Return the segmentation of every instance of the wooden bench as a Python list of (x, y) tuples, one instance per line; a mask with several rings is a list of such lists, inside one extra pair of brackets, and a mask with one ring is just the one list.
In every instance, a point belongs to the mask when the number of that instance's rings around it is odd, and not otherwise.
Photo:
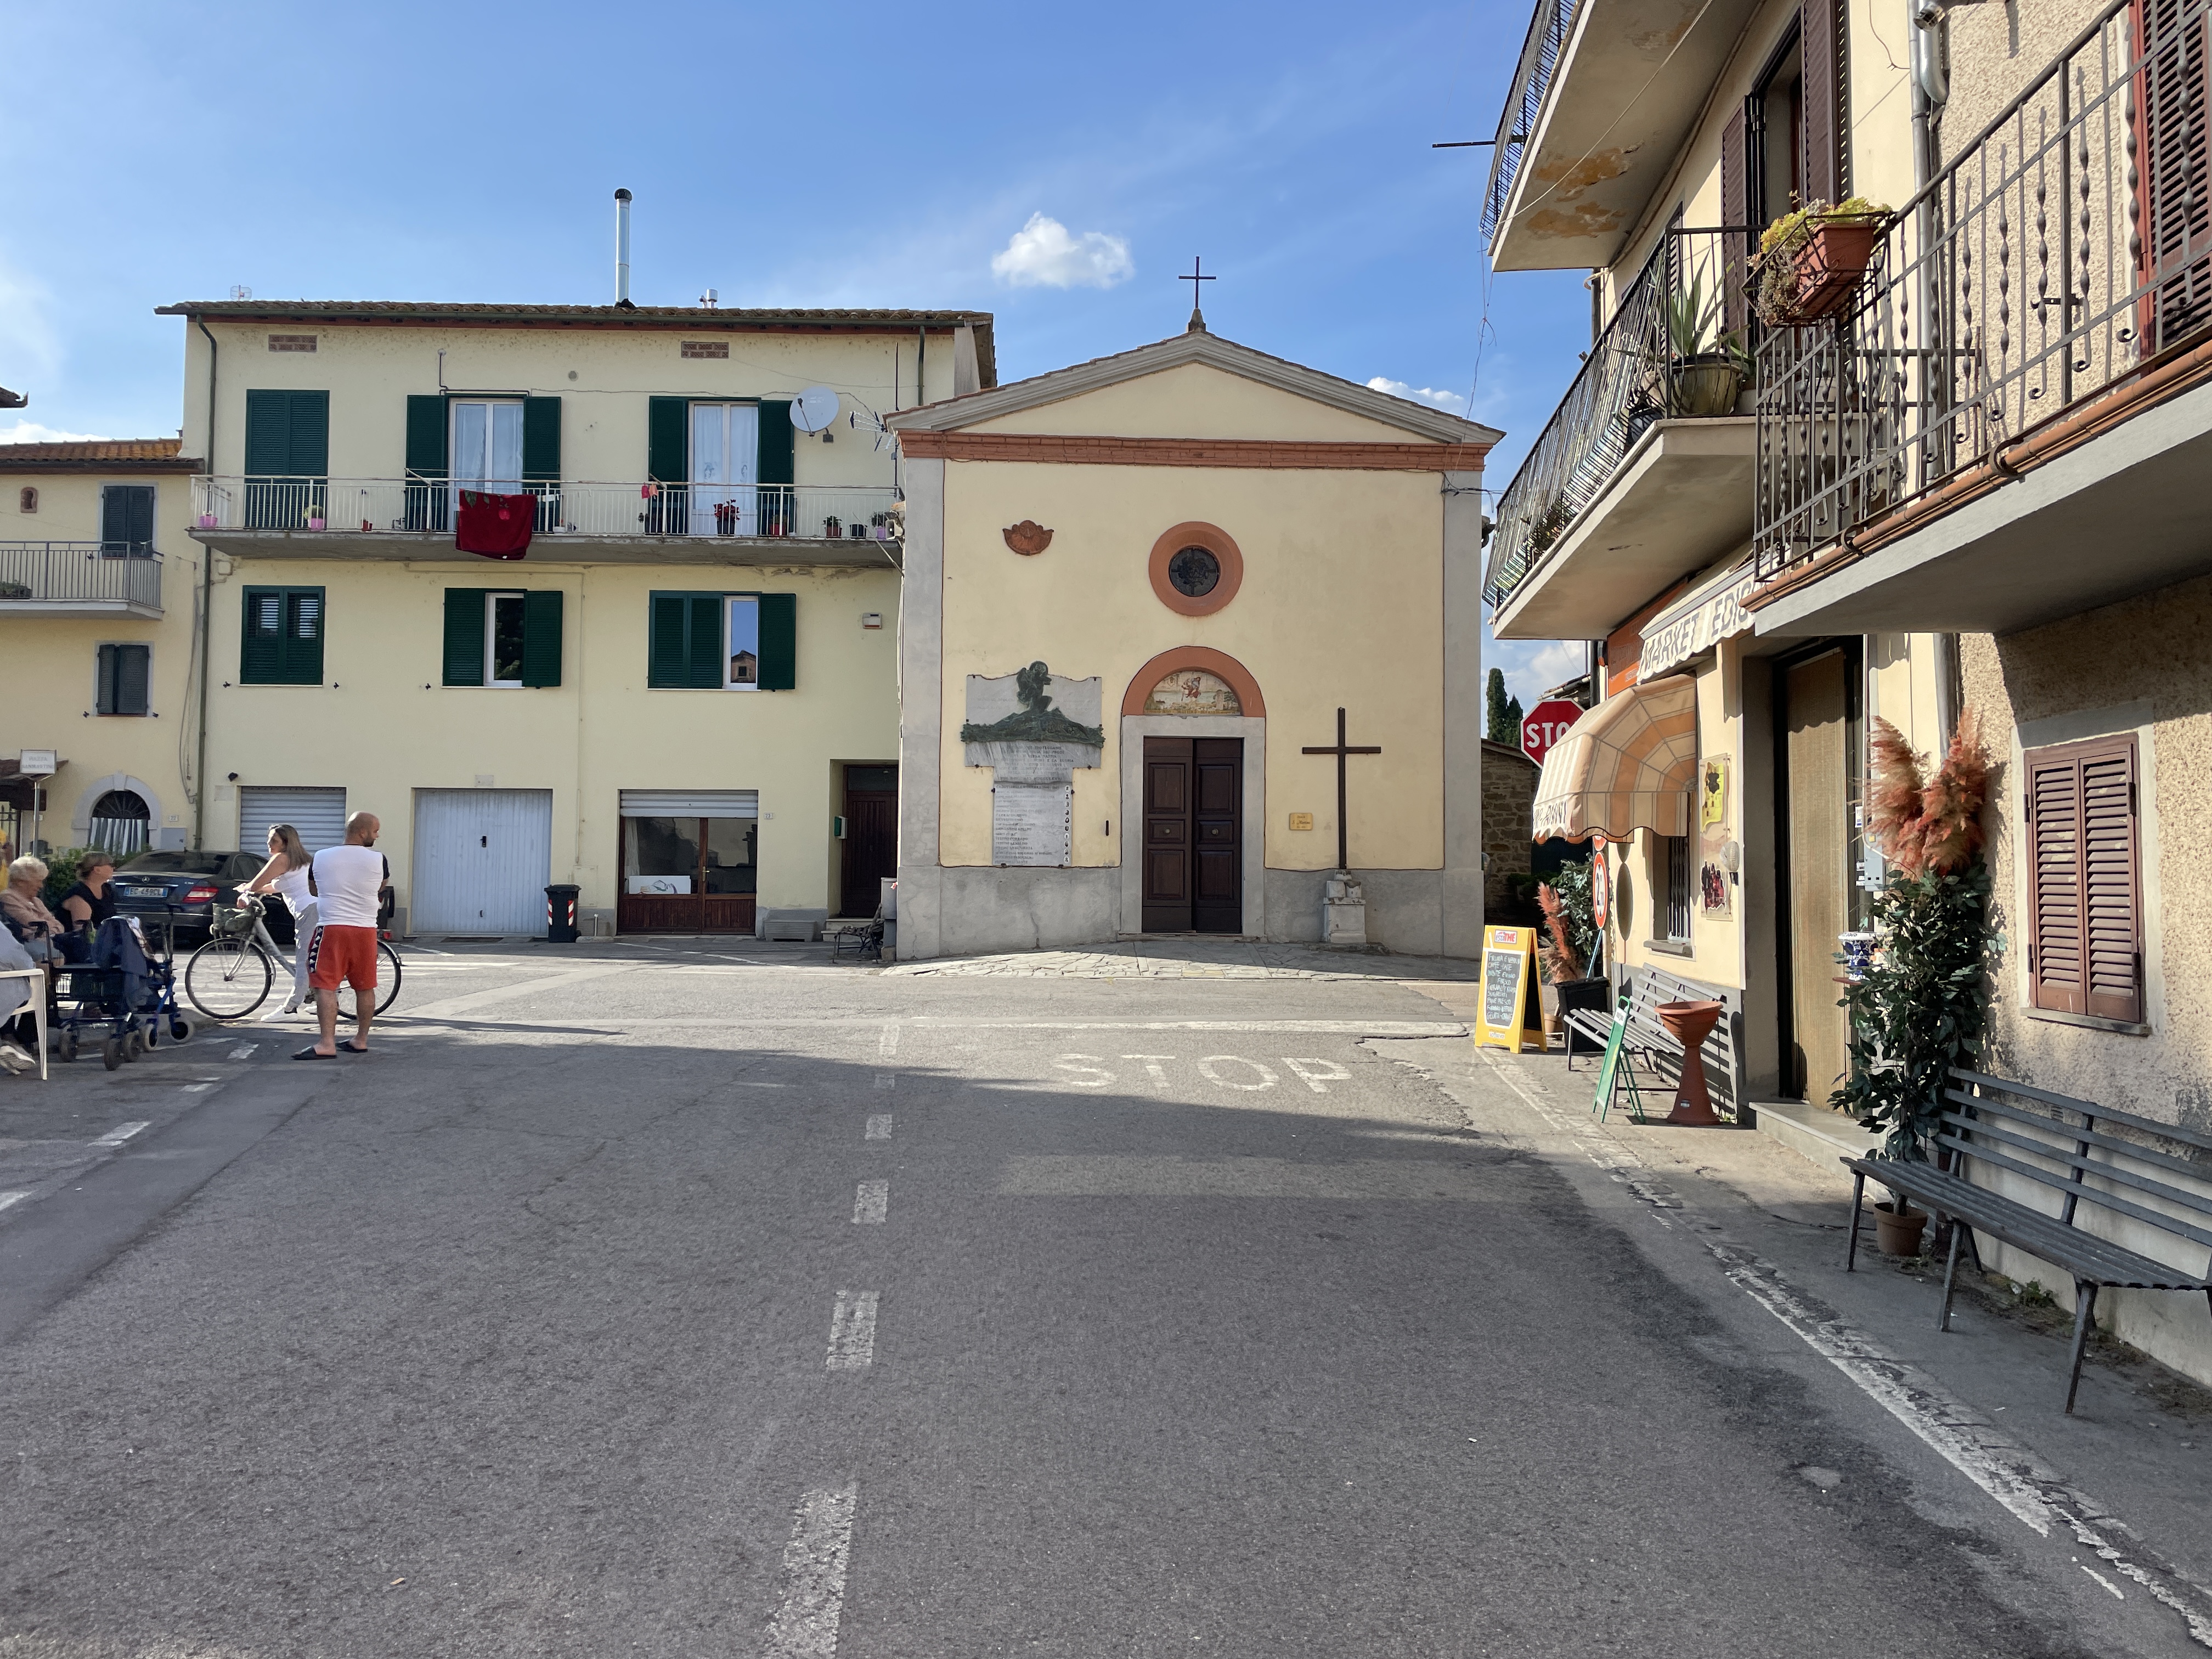
[[(1647, 963), (1631, 970), (1625, 1001), (1628, 1027), (1623, 1048), (1658, 1082), (1663, 1091), (1671, 1091), (1680, 1078), (1682, 1046), (1660, 1023), (1656, 1012), (1659, 1004), (1672, 1001), (1727, 1000), (1727, 994)], [(1701, 1045), (1708, 1085), (1717, 1111), (1739, 1120), (1735, 1008), (1729, 1007)], [(1601, 1054), (1610, 1038), (1613, 1014), (1575, 1009), (1562, 1015), (1569, 1066), (1572, 1069), (1577, 1035), (1594, 1042)]]
[[(1869, 1176), (1903, 1200), (1917, 1200), (1953, 1225), (1938, 1327), (1948, 1330), (1961, 1239), (1971, 1228), (2051, 1262), (2073, 1277), (2077, 1301), (2065, 1411), (2071, 1413), (2098, 1291), (2106, 1287), (2203, 1292), (2212, 1307), (2212, 1265), (2195, 1273), (2140, 1254), (2080, 1224), (2084, 1206), (2132, 1220), (2172, 1241), (2179, 1253), (2194, 1245), (2212, 1249), (2212, 1137), (1960, 1067), (1950, 1073), (1935, 1145), (1942, 1164), (1851, 1158), (1840, 1160), (1855, 1174), (1846, 1271), (1855, 1265), (1863, 1194)], [(1973, 1181), (1976, 1168), (2024, 1180), (2058, 1200), (2055, 1215)], [(2142, 1198), (2175, 1206), (2181, 1213), (2150, 1207)], [(2196, 1191), (2174, 1183), (2174, 1176), (2196, 1184)]]

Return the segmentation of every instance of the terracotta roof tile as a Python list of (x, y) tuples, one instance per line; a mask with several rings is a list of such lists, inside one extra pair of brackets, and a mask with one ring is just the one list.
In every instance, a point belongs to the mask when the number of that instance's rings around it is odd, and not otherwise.
[(198, 469), (198, 460), (183, 456), (181, 439), (173, 437), (152, 439), (114, 439), (0, 444), (0, 470), (15, 471), (61, 469), (76, 470), (122, 467), (131, 469), (190, 471)]

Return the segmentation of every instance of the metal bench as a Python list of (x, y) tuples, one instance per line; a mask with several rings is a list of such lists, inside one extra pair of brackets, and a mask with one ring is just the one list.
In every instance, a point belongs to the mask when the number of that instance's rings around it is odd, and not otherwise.
[[(1682, 1046), (1662, 1024), (1656, 1012), (1661, 1003), (1679, 1000), (1729, 1000), (1726, 993), (1648, 964), (1630, 970), (1626, 1012), (1628, 1024), (1624, 1052), (1669, 1091), (1680, 1079)], [(1717, 1111), (1740, 1121), (1735, 1009), (1730, 1006), (1701, 1045), (1708, 1084)], [(1613, 1018), (1611, 1012), (1574, 1010), (1562, 1015), (1569, 1066), (1572, 1069), (1577, 1034), (1594, 1042), (1601, 1054), (1610, 1037)]]
[[(1854, 1268), (1864, 1185), (1869, 1176), (1904, 1201), (1916, 1200), (1953, 1224), (1938, 1327), (1948, 1331), (1960, 1246), (1969, 1230), (1984, 1233), (2053, 1264), (2073, 1277), (2077, 1300), (2065, 1411), (2072, 1413), (2098, 1291), (2106, 1287), (2203, 1292), (2212, 1307), (2212, 1264), (2195, 1273), (2141, 1254), (2080, 1224), (2083, 1206), (2134, 1221), (2185, 1249), (2191, 1244), (2212, 1249), (2212, 1137), (1962, 1068), (1953, 1069), (1934, 1144), (1943, 1164), (1844, 1158), (1855, 1181), (1845, 1270)], [(2006, 1195), (1972, 1179), (1977, 1164), (1987, 1176), (2003, 1172), (2058, 1198), (2056, 1215)], [(2142, 1198), (2174, 1206), (2182, 1213), (2151, 1207)]]

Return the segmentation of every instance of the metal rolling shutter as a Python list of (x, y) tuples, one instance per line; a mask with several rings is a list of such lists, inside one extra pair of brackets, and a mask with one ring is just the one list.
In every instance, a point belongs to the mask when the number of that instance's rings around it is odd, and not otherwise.
[(410, 923), (415, 933), (478, 936), (528, 934), (543, 931), (546, 918), (544, 888), (550, 878), (552, 793), (545, 790), (417, 790), (410, 893)]
[(344, 788), (242, 786), (240, 790), (240, 833), (237, 846), (240, 850), (259, 853), (264, 848), (270, 824), (289, 823), (297, 830), (309, 852), (343, 843), (348, 799)]
[(751, 819), (757, 817), (757, 791), (750, 790), (710, 791), (653, 790), (623, 790), (620, 792), (620, 816), (626, 817), (684, 817)]

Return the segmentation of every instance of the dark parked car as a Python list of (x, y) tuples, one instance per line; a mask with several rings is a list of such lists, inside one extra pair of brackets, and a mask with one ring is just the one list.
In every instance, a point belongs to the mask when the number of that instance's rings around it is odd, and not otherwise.
[[(118, 869), (112, 879), (118, 912), (150, 917), (175, 914), (179, 940), (203, 938), (210, 928), (215, 905), (234, 905), (239, 888), (252, 879), (266, 860), (254, 854), (207, 851), (146, 851), (130, 859)], [(266, 919), (272, 936), (281, 945), (290, 945), (290, 922), (280, 902), (270, 905)]]

